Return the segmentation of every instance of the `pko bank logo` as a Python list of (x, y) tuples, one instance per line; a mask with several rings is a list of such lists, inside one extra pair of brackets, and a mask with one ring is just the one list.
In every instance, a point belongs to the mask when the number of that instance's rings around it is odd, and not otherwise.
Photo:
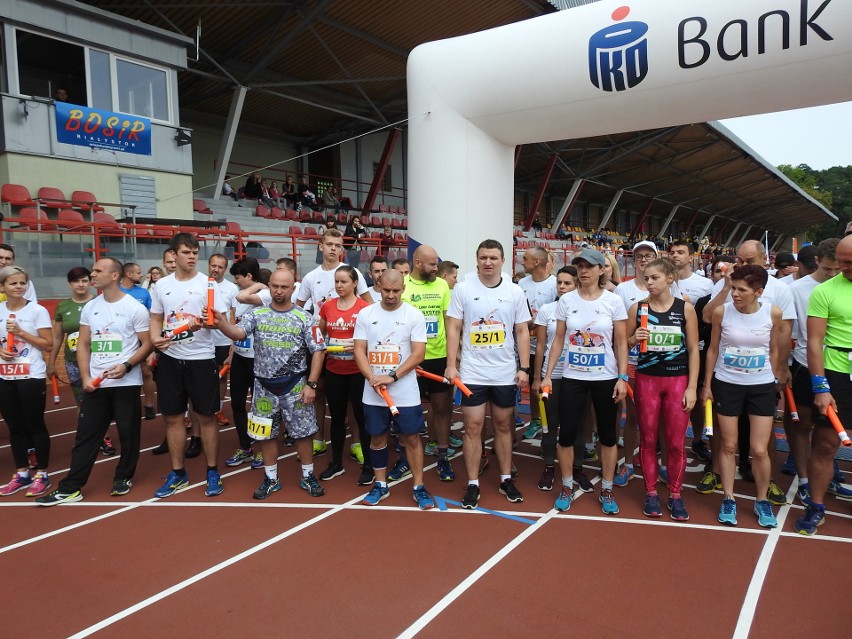
[(589, 41), (589, 71), (592, 84), (603, 91), (610, 92), (619, 92), (635, 87), (643, 81), (648, 72), (648, 55), (646, 34), (649, 28), (646, 23), (635, 21), (621, 22), (630, 14), (630, 8), (622, 5), (612, 13), (612, 19), (618, 23), (605, 28), (593, 34)]

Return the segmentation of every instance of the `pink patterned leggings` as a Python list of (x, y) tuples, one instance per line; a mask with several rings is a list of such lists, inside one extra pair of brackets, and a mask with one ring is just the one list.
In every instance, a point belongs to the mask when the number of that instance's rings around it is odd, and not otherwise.
[(667, 469), (670, 494), (681, 494), (686, 463), (685, 446), (685, 436), (689, 420), (689, 413), (683, 411), (682, 398), (688, 384), (688, 376), (665, 377), (647, 375), (637, 372), (635, 386), (637, 420), (640, 432), (640, 455), (644, 479), (647, 492), (655, 492), (658, 475), (657, 449), (659, 426), (663, 423), (668, 455)]

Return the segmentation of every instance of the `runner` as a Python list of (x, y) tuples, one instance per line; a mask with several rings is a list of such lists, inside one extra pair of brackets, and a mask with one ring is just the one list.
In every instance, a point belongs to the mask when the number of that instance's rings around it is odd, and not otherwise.
[[(847, 234), (836, 246), (836, 260), (841, 273), (815, 288), (809, 302), (807, 328), (807, 358), (815, 406), (820, 415), (825, 415), (829, 407), (833, 408), (842, 424), (852, 424), (852, 236)], [(813, 431), (811, 455), (808, 460), (808, 473), (811, 503), (807, 506), (804, 516), (795, 522), (794, 529), (801, 534), (813, 535), (825, 519), (825, 494), (832, 480), (832, 462), (839, 446), (839, 438), (832, 428), (820, 420)]]
[(373, 286), (368, 291), (371, 297), (372, 303), (377, 303), (381, 302), (380, 280), (383, 273), (388, 270), (389, 266), (386, 257), (377, 254), (370, 262), (370, 276), (373, 282)]
[(444, 260), (439, 264), (437, 276), (445, 280), (451, 290), (453, 290), (458, 280), (458, 264), (448, 260)]
[[(17, 470), (10, 482), (0, 488), (0, 496), (7, 496), (27, 488), (26, 497), (44, 494), (51, 485), (48, 472), (51, 446), (50, 436), (44, 421), (46, 390), (46, 368), (43, 353), (52, 349), (52, 330), (49, 313), (45, 308), (24, 298), (30, 284), (27, 272), (19, 266), (3, 266), (0, 270), (0, 287), (7, 299), (0, 304), (0, 326), (5, 327), (0, 342), (0, 411), (8, 426), (12, 455)], [(30, 447), (34, 448), (36, 460), (35, 477), (30, 474), (28, 451)]]
[[(485, 422), (486, 408), (489, 404), (494, 436), (493, 446), (500, 468), (499, 492), (511, 502), (521, 502), (524, 498), (511, 477), (513, 436), (512, 425), (518, 387), (527, 388), (531, 369), (528, 324), (531, 318), (524, 292), (500, 272), (505, 262), (503, 247), (498, 241), (489, 239), (480, 243), (476, 251), (477, 273), (454, 287), (447, 315), (447, 367), (444, 376), (451, 381), (458, 378), (468, 386), (473, 395), (461, 397), (464, 426), (464, 456), (468, 483), (462, 502), (464, 508), (475, 509), (480, 499), (479, 474), (483, 446), (481, 437)], [(460, 369), (456, 368), (459, 357), (459, 345), (461, 349)], [(516, 343), (520, 366), (515, 353)]]
[[(143, 362), (151, 349), (149, 328), (150, 316), (146, 309), (120, 287), (123, 270), (121, 263), (111, 257), (95, 262), (92, 271), (92, 284), (103, 291), (101, 295), (85, 305), (81, 313), (78, 346), (78, 363), (84, 391), (69, 472), (52, 493), (36, 500), (42, 507), (83, 500), (81, 491), (88, 481), (96, 459), (98, 448), (111, 422), (115, 421), (121, 445), (121, 455), (115, 470), (111, 496), (122, 496), (130, 491), (140, 452), (141, 424), (141, 409), (139, 400), (142, 378), (138, 365)], [(103, 380), (96, 387), (94, 379)]]
[[(199, 248), (198, 240), (191, 233), (177, 233), (170, 241), (170, 246), (175, 253), (176, 271), (158, 282), (154, 289), (150, 327), (152, 345), (159, 350), (157, 374), (159, 404), (166, 424), (166, 436), (172, 469), (165, 482), (155, 493), (155, 497), (164, 498), (188, 486), (189, 480), (184, 466), (186, 433), (184, 415), (190, 401), (198, 417), (203, 448), (207, 463), (205, 495), (213, 497), (222, 493), (223, 487), (217, 465), (219, 434), (215, 416), (219, 406), (219, 389), (212, 330), (199, 322), (207, 302), (208, 278), (196, 270)], [(225, 311), (223, 301), (217, 298), (215, 302), (216, 308)]]
[[(644, 351), (640, 347), (635, 382), (635, 396), (641, 440), (640, 453), (646, 490), (643, 512), (648, 517), (661, 517), (662, 513), (656, 487), (658, 476), (656, 455), (660, 425), (663, 424), (668, 454), (668, 486), (670, 494), (667, 504), (672, 519), (686, 522), (689, 518), (681, 493), (686, 465), (684, 446), (690, 412), (695, 404), (699, 363), (697, 318), (692, 304), (673, 297), (671, 289), (677, 275), (675, 264), (659, 258), (644, 268), (644, 277), (649, 297), (632, 306), (628, 314), (629, 347), (646, 344)], [(640, 306), (644, 307), (647, 317), (647, 328), (641, 327)]]
[[(169, 248), (163, 251), (162, 259), (163, 269), (165, 272), (165, 277), (174, 273), (177, 269), (176, 254), (173, 249)], [(151, 451), (153, 455), (162, 455), (168, 453), (169, 449), (167, 437), (164, 437), (163, 441)], [(158, 363), (159, 354), (155, 345), (155, 351), (148, 357), (147, 364), (153, 369)], [(184, 424), (187, 429), (191, 426), (187, 412), (184, 419)], [(155, 375), (154, 379), (155, 385), (160, 386)], [(147, 410), (145, 418), (149, 420), (149, 414)], [(153, 291), (154, 287), (149, 287), (149, 292)], [(152, 294), (152, 305), (153, 303), (153, 293)]]
[[(5, 244), (0, 244), (0, 268), (7, 266), (13, 266), (15, 263), (15, 250), (11, 245)], [(24, 298), (30, 302), (37, 303), (38, 301), (35, 289), (32, 281), (28, 281), (27, 287)], [(6, 301), (6, 296), (4, 293), (0, 292), (0, 301)]]
[[(381, 278), (382, 302), (368, 306), (360, 311), (356, 320), (354, 335), (355, 360), (366, 381), (363, 393), (364, 412), (366, 428), (371, 437), (370, 454), (375, 474), (375, 482), (361, 503), (372, 506), (389, 496), (386, 473), (388, 464), (388, 434), (393, 420), (400, 439), (404, 442), (414, 482), (412, 496), (420, 509), (432, 509), (435, 503), (423, 484), (423, 450), (419, 432), (423, 425), (422, 409), (414, 369), (423, 361), (427, 339), (426, 321), (419, 310), (402, 302), (403, 276), (398, 271), (388, 270)], [(386, 393), (395, 406), (396, 414), (388, 405), (379, 392)]]
[(776, 389), (782, 386), (778, 374), (781, 367), (778, 342), (782, 323), (781, 310), (772, 304), (759, 301), (769, 278), (765, 268), (757, 265), (738, 266), (729, 277), (733, 302), (716, 308), (712, 316), (712, 338), (707, 350), (707, 370), (715, 372), (704, 380), (701, 401), (713, 400), (722, 440), (722, 451), (717, 463), (725, 493), (718, 518), (720, 524), (737, 525), (736, 504), (734, 498), (734, 474), (738, 435), (738, 420), (740, 415), (747, 414), (751, 425), (750, 445), (756, 486), (756, 503), (754, 509), (760, 527), (775, 528), (777, 522), (767, 495), (770, 473), (770, 463), (767, 449), (773, 422)]
[[(228, 265), (228, 260), (225, 255), (216, 253), (211, 255), (208, 259), (208, 276), (214, 278), (217, 299), (223, 299), (226, 306), (230, 309), (231, 320), (232, 324), (235, 319), (234, 311), (237, 305), (236, 296), (240, 289), (236, 284), (224, 278)], [(215, 350), (215, 357), (217, 365), (220, 369), (226, 365), (231, 365), (233, 354), (233, 342), (219, 331), (215, 331), (213, 335)], [(218, 426), (223, 427), (231, 423), (222, 411), (228, 384), (228, 373), (219, 377), (220, 397), (220, 408), (216, 415)]]
[(294, 438), (301, 465), (300, 487), (313, 497), (324, 496), (325, 491), (315, 478), (311, 438), (317, 431), (316, 415), (314, 410), (315, 392), (323, 364), (325, 344), (317, 334), (312, 316), (291, 301), (295, 279), (290, 271), (281, 269), (272, 273), (269, 285), (272, 301), (269, 306), (257, 307), (244, 314), (236, 326), (228, 323), (221, 313), (215, 313), (216, 325), (230, 339), (238, 341), (252, 340), (255, 355), (254, 368), (255, 375), (251, 413), (248, 420), (248, 431), (253, 440), (259, 441), (263, 455), (265, 476), (260, 486), (253, 494), (254, 499), (264, 500), (282, 488), (278, 475), (278, 441), (282, 424), (286, 424), (287, 432)]
[(364, 380), (354, 359), (354, 344), (353, 337), (356, 320), (361, 310), (370, 305), (355, 295), (358, 278), (357, 270), (350, 266), (341, 266), (335, 273), (335, 290), (338, 297), (323, 305), (320, 311), (319, 328), (326, 338), (326, 345), (344, 349), (343, 353), (328, 353), (325, 362), (325, 374), (331, 425), (332, 460), (326, 470), (321, 473), (319, 479), (326, 481), (344, 473), (343, 453), (346, 436), (347, 409), (350, 405), (358, 428), (359, 440), (350, 445), (350, 456), (362, 466), (361, 475), (357, 481), (358, 485), (371, 485), (374, 480), (374, 473), (369, 456), (370, 437), (365, 428), (363, 400)]
[[(578, 271), (579, 289), (561, 297), (556, 310), (557, 327), (551, 348), (551, 352), (566, 353), (560, 386), (558, 459), (562, 476), (562, 489), (553, 506), (560, 511), (568, 511), (573, 497), (573, 477), (569, 470), (573, 467), (574, 449), (577, 433), (581, 429), (588, 401), (594, 406), (601, 448), (602, 476), (600, 500), (603, 514), (616, 515), (619, 509), (612, 492), (617, 456), (616, 422), (618, 405), (627, 395), (627, 350), (626, 327), (627, 313), (619, 297), (606, 290), (607, 280), (604, 255), (593, 249), (585, 249), (572, 260)], [(557, 364), (557, 358), (550, 358), (541, 385), (553, 387), (552, 376)]]
[[(143, 279), (141, 267), (134, 263), (125, 263), (123, 276), (119, 285), (122, 291), (132, 296), (145, 306), (146, 310), (150, 311), (152, 300), (149, 289), (141, 286)], [(144, 412), (145, 420), (153, 420), (157, 414), (154, 407), (156, 388), (153, 378), (153, 372), (145, 360), (140, 365), (142, 376), (142, 389), (145, 397)]]

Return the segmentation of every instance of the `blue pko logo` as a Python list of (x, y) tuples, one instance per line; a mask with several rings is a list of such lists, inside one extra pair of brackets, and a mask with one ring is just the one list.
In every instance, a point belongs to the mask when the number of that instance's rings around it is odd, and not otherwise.
[(612, 18), (619, 23), (605, 28), (593, 34), (589, 41), (589, 71), (592, 84), (603, 91), (612, 92), (620, 92), (636, 86), (642, 82), (648, 73), (647, 33), (649, 28), (646, 23), (635, 21), (622, 22), (629, 14), (631, 8), (624, 6), (613, 11)]

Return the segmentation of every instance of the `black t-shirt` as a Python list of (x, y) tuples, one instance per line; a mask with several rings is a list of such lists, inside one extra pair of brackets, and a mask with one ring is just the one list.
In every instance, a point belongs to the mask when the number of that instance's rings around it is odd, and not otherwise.
[[(653, 376), (680, 376), (688, 373), (688, 354), (686, 348), (686, 336), (685, 331), (686, 323), (684, 299), (674, 298), (671, 307), (665, 312), (655, 312), (649, 305), (648, 312), (648, 327), (652, 335), (648, 340), (647, 351), (639, 354), (636, 372)], [(637, 313), (637, 326), (642, 321)]]

